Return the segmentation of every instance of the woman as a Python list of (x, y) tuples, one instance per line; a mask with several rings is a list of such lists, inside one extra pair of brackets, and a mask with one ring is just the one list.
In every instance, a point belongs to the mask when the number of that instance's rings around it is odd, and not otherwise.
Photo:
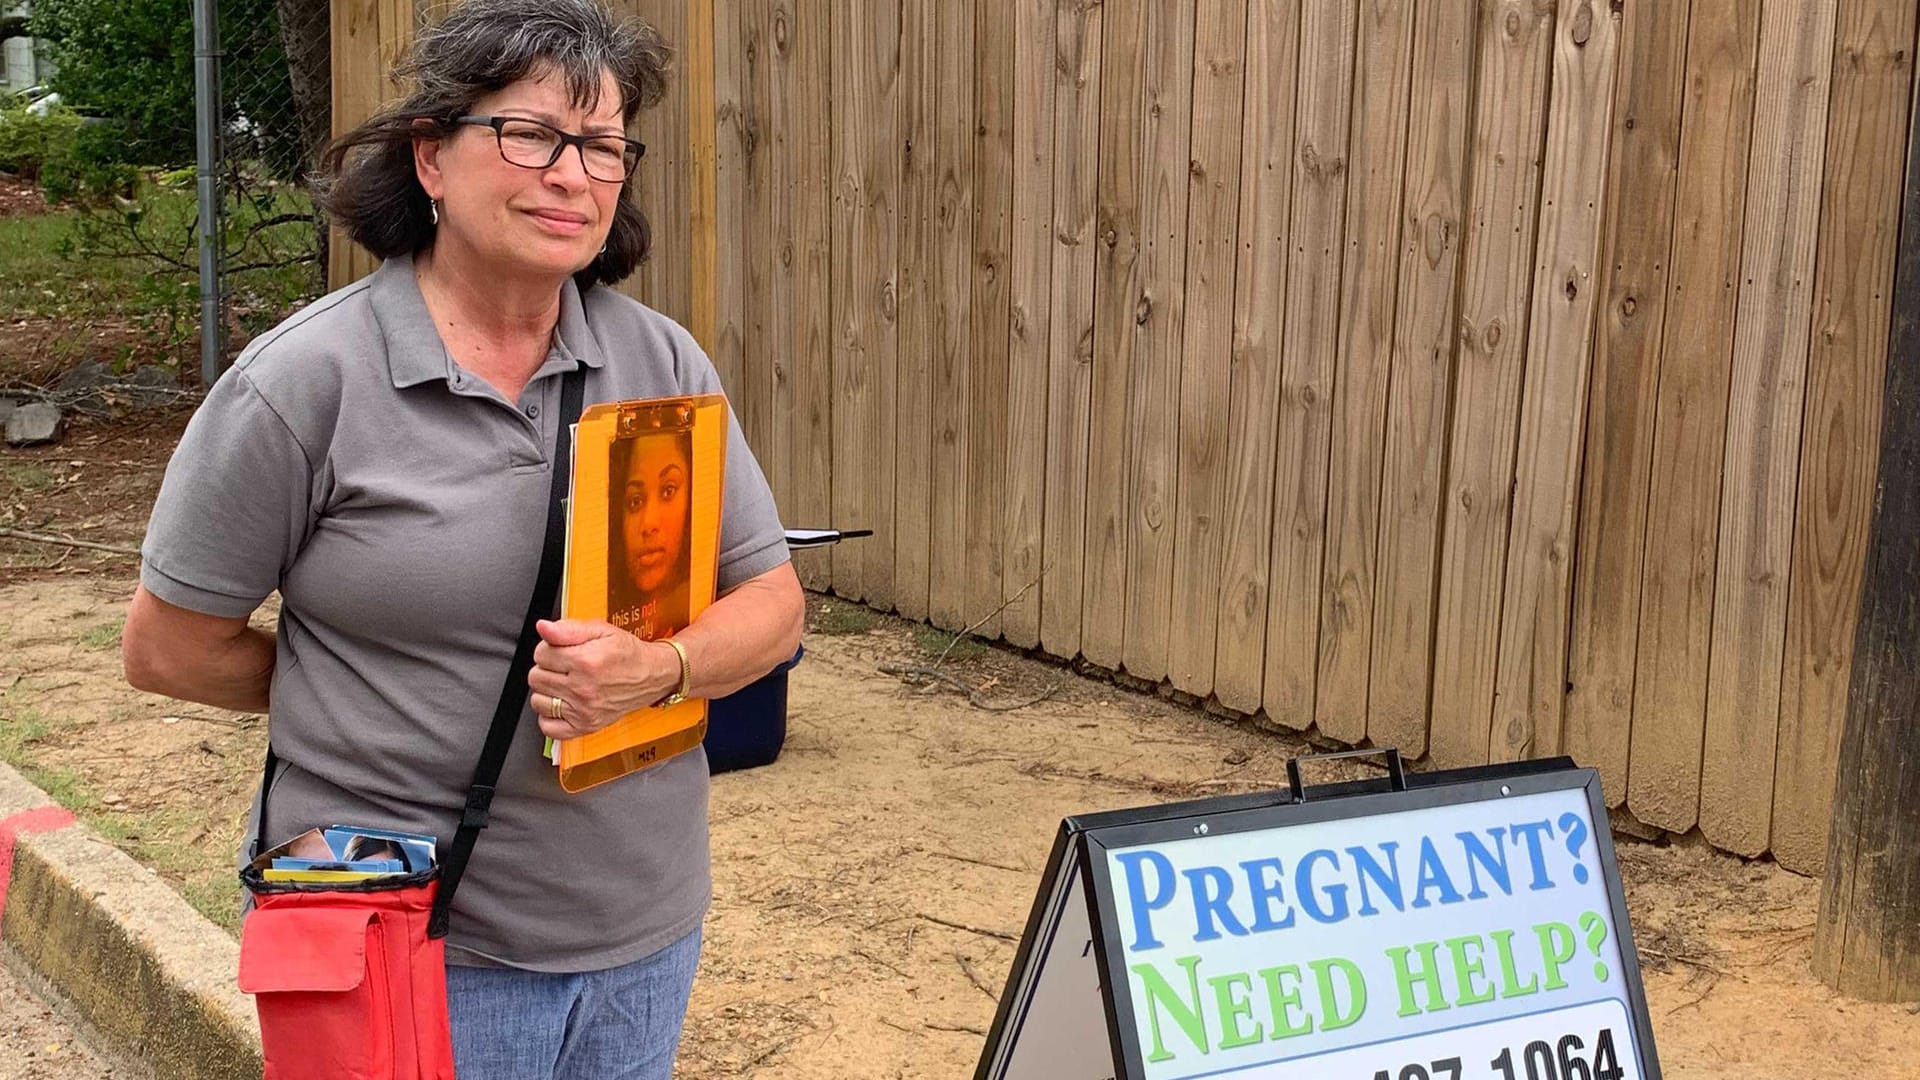
[[(640, 148), (623, 137), (638, 111), (661, 98), (668, 52), (653, 30), (614, 17), (594, 0), (468, 0), (421, 37), (400, 75), (416, 88), (403, 102), (343, 138), (329, 153), (319, 192), (334, 221), (385, 261), (373, 276), (319, 300), (252, 344), (214, 388), (182, 439), (155, 506), (123, 639), (128, 679), (139, 688), (221, 707), (271, 713), (271, 741), (283, 764), (270, 783), (269, 843), (337, 822), (451, 837), (532, 590), (545, 524), (562, 373), (584, 365), (587, 402), (719, 392), (713, 368), (683, 328), (610, 289), (648, 252), (648, 227), (627, 192)], [(540, 739), (584, 734), (683, 688), (676, 649), (593, 621), (542, 621), (527, 709), (455, 904), (446, 957), (456, 1063), (463, 1079), (669, 1076), (710, 892), (706, 825), (707, 765), (698, 751), (576, 796), (562, 793)], [(690, 696), (719, 697), (748, 684), (795, 651), (804, 607), (766, 484), (735, 424), (729, 439), (716, 602), (674, 639), (686, 652)], [(248, 626), (248, 616), (274, 590), (283, 596), (277, 638)]]
[(684, 432), (647, 432), (614, 442), (609, 470), (611, 505), (616, 508), (609, 527), (609, 622), (649, 640), (668, 635), (688, 623), (691, 551), (686, 541), (691, 527), (691, 436)]

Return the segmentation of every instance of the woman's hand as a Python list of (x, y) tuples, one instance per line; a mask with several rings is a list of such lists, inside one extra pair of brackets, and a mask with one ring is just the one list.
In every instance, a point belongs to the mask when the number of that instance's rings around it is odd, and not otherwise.
[(534, 648), (534, 668), (529, 672), (530, 702), (544, 734), (557, 740), (597, 731), (631, 712), (654, 705), (678, 688), (680, 677), (679, 655), (665, 642), (645, 641), (606, 622), (579, 620), (541, 621), (536, 626), (543, 641)]

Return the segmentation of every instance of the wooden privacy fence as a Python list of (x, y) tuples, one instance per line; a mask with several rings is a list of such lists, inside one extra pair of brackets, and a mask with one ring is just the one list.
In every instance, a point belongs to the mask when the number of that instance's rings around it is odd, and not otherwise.
[[(874, 528), (875, 533), (802, 564), (807, 583), (886, 609), (1124, 671), (1271, 721), (1454, 765), (1565, 752), (1600, 769), (1610, 799), (1649, 823), (1811, 872), (1821, 868), (1872, 497), (1899, 189), (1912, 91), (1915, 7), (1911, 0), (798, 0), (624, 0), (684, 47), (673, 95), (641, 123), (650, 148), (636, 194), (656, 221), (659, 253), (629, 287), (706, 341), (789, 522)], [(386, 91), (377, 72), (431, 12), (394, 0), (334, 0), (336, 127), (356, 122)], [(336, 281), (370, 265), (340, 244)]]

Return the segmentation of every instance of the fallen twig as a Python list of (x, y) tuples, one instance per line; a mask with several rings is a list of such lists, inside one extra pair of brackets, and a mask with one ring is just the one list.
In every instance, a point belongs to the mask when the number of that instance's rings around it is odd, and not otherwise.
[(932, 666), (937, 668), (945, 659), (958, 642), (1001, 613), (1018, 601), (1039, 584), (1049, 567), (1043, 565), (1038, 575), (1026, 583), (1021, 589), (983, 617), (956, 634), (936, 658)]
[(776, 1043), (753, 1058), (740, 1067), (737, 1071), (743, 1073), (753, 1070), (776, 1054), (782, 1051), (795, 1040), (793, 1036)]
[(141, 554), (138, 549), (119, 545), (104, 544), (95, 542), (36, 533), (0, 526), (0, 536), (36, 543), (58, 546), (75, 547), (137, 557)]
[(984, 928), (944, 919), (924, 913), (918, 913), (917, 917), (926, 921), (951, 928), (1011, 942), (1018, 942), (1018, 935), (1005, 931), (989, 928)]
[(971, 983), (984, 994), (997, 1003), (999, 998), (982, 980), (965, 957), (955, 952), (955, 958), (963, 972)]
[(1644, 956), (1649, 956), (1681, 964), (1710, 972), (1723, 977), (1731, 977), (1730, 973), (1710, 963), (1687, 956), (1671, 953), (1653, 948), (1641, 947), (1638, 951)]
[(260, 718), (258, 714), (248, 714), (236, 719), (189, 712), (171, 713), (161, 717), (161, 722), (190, 720), (244, 730), (257, 724)]
[(940, 1031), (966, 1033), (984, 1037), (988, 1033), (983, 1029), (968, 1025), (947, 1025), (928, 1022), (923, 1025), (927, 1029)]
[(1717, 986), (1718, 978), (1711, 978), (1705, 988), (1695, 997), (1679, 1005), (1668, 1011), (1667, 1016), (1671, 1017), (1688, 1008), (1698, 1006)]
[(993, 868), (1015, 873), (1026, 874), (1032, 872), (1024, 868), (994, 862), (927, 848), (917, 848), (917, 852), (924, 854), (970, 864)]
[(964, 694), (972, 707), (989, 712), (1011, 712), (1038, 704), (1053, 696), (1065, 685), (1067, 680), (1063, 678), (1035, 696), (1015, 702), (993, 702), (985, 698), (982, 691), (953, 676), (926, 665), (888, 664), (878, 665), (879, 672), (905, 680), (944, 684)]
[(107, 383), (100, 386), (61, 391), (20, 384), (0, 385), (0, 394), (49, 404), (66, 411), (97, 417), (110, 417), (117, 414), (114, 408), (101, 406), (102, 401), (121, 404), (126, 407), (121, 411), (132, 411), (133, 395), (137, 393), (142, 400), (156, 405), (162, 400), (176, 403), (198, 399), (204, 394), (201, 390), (160, 386), (132, 386), (122, 383)]
[(889, 969), (904, 978), (912, 978), (907, 972), (895, 965), (862, 950), (855, 949), (853, 954), (879, 966)]

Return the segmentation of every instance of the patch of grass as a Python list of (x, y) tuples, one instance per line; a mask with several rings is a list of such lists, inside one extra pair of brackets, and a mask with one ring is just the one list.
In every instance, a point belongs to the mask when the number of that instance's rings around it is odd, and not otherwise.
[(0, 474), (4, 475), (5, 482), (8, 487), (20, 492), (29, 493), (40, 491), (50, 487), (55, 481), (54, 476), (46, 470), (37, 466), (22, 464), (0, 464)]
[(39, 766), (23, 761), (17, 764), (23, 776), (56, 802), (77, 814), (87, 815), (97, 805), (92, 791), (78, 773), (66, 768)]
[(121, 640), (123, 625), (121, 621), (117, 620), (112, 622), (92, 627), (80, 635), (78, 643), (85, 648), (99, 650), (118, 648)]
[(25, 710), (20, 710), (8, 715), (0, 715), (0, 760), (17, 768), (25, 763), (25, 752), (32, 743), (45, 735), (47, 730), (45, 724), (37, 715)]
[[(122, 366), (162, 358), (143, 354), (152, 349), (166, 350), (168, 357), (189, 348), (197, 338), (199, 287), (193, 242), (197, 205), (195, 189), (148, 182), (140, 184), (135, 210), (103, 211), (104, 217), (66, 206), (42, 214), (0, 219), (0, 309), (16, 320), (50, 319), (81, 324), (134, 327), (145, 342), (121, 345), (121, 355), (101, 356), (99, 344), (80, 333), (59, 336), (47, 346), (57, 360), (105, 359)], [(319, 277), (311, 261), (246, 270), (226, 279), (234, 316), (250, 334), (280, 319), (297, 304), (315, 295)], [(290, 188), (259, 200), (241, 200), (228, 207), (223, 222), (234, 245), (263, 220), (291, 214), (290, 223), (270, 226), (276, 251), (311, 247), (311, 228), (302, 220), (312, 208), (305, 193)], [(140, 234), (181, 265), (169, 265), (151, 257), (100, 250), (102, 242), (124, 247), (127, 221), (136, 221)], [(261, 260), (250, 249), (235, 262), (278, 261), (277, 256)]]
[(989, 647), (971, 638), (965, 638), (956, 642), (954, 633), (923, 624), (914, 627), (912, 632), (916, 645), (931, 658), (938, 658), (944, 651), (947, 662), (961, 662), (985, 656)]
[(238, 937), (241, 925), (242, 890), (237, 878), (230, 874), (225, 876), (186, 881), (179, 884), (178, 891), (197, 911), (231, 935)]
[(205, 808), (190, 806), (164, 806), (149, 810), (109, 811), (97, 802), (80, 814), (87, 825), (141, 864), (161, 876), (203, 914), (232, 933), (238, 933), (240, 888), (226, 857), (236, 845), (231, 838), (208, 833)]
[[(0, 219), (0, 303), (16, 318), (47, 317), (93, 318), (127, 314), (130, 299), (154, 294), (154, 268), (131, 259), (78, 260), (62, 254), (74, 244), (83, 213), (69, 208), (38, 215)], [(192, 275), (167, 275), (186, 288), (198, 289)], [(161, 198), (158, 203), (169, 216), (174, 216), (177, 199)]]
[(823, 604), (819, 609), (813, 628), (814, 632), (826, 635), (844, 635), (863, 634), (869, 632), (878, 622), (878, 615), (867, 608), (842, 603), (838, 604)]

